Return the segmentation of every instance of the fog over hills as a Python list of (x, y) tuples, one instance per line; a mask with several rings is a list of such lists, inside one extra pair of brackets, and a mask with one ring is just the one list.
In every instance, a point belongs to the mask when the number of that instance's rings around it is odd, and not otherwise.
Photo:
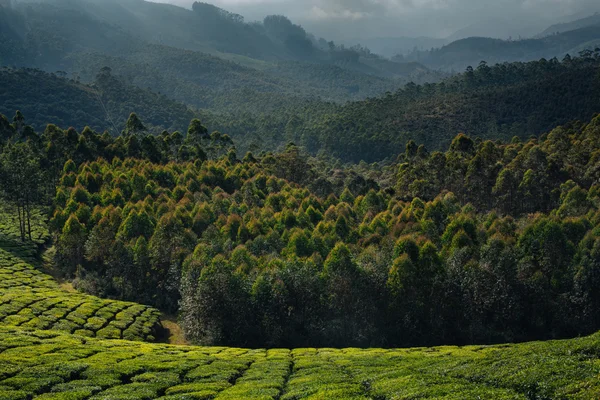
[[(260, 20), (269, 14), (282, 14), (299, 23), (308, 30), (318, 35), (340, 41), (350, 38), (400, 37), (405, 36), (412, 37), (425, 36), (437, 38), (450, 37), (454, 40), (470, 36), (481, 36), (503, 38), (523, 36), (527, 37), (535, 35), (553, 24), (569, 22), (574, 15), (586, 16), (600, 10), (599, 2), (592, 0), (507, 0), (497, 1), (485, 0), (481, 1), (471, 0), (215, 0), (213, 4), (245, 16), (247, 20)], [(190, 8), (193, 0), (161, 0)]]

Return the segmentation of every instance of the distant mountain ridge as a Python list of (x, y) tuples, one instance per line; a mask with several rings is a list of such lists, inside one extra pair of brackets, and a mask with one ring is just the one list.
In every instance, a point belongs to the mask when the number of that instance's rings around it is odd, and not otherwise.
[(388, 57), (392, 57), (400, 54), (404, 55), (409, 53), (416, 49), (419, 50), (426, 50), (439, 47), (449, 43), (448, 38), (419, 37), (412, 37), (403, 36), (399, 37), (380, 37), (364, 39), (365, 38), (355, 38), (345, 41), (345, 44), (349, 44), (358, 43), (369, 48), (373, 52)]
[(454, 41), (442, 47), (430, 51), (414, 52), (401, 58), (403, 62), (410, 61), (418, 61), (429, 68), (450, 71), (462, 71), (468, 66), (476, 67), (482, 60), (491, 65), (499, 63), (520, 61), (524, 62), (542, 59), (549, 59), (555, 57), (561, 58), (568, 54), (574, 56), (584, 49), (594, 50), (595, 44), (600, 38), (600, 24), (595, 24), (580, 28), (539, 38), (514, 40), (507, 40), (483, 37), (471, 37)]
[[(348, 48), (318, 40), (283, 16), (270, 16), (261, 23), (246, 23), (242, 17), (206, 3), (195, 2), (192, 10), (166, 4), (137, 0), (19, 0), (14, 7), (0, 9), (0, 65), (39, 68), (48, 72), (63, 71), (73, 78), (92, 83), (100, 68), (107, 66), (131, 85), (161, 93), (195, 108), (212, 110), (217, 112), (244, 111), (259, 113), (316, 98), (339, 102), (361, 99), (397, 89), (409, 81), (438, 80), (442, 75), (430, 71), (419, 62), (397, 63), (372, 54), (364, 48)], [(293, 74), (283, 72), (283, 65), (292, 66)]]
[(582, 18), (569, 22), (552, 25), (537, 35), (536, 34), (536, 38), (542, 38), (551, 35), (579, 29), (588, 27), (600, 25), (600, 13), (597, 12), (593, 15)]

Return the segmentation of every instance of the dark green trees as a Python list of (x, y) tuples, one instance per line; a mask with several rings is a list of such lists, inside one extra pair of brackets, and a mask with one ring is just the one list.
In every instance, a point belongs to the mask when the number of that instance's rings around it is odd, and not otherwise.
[[(166, 311), (178, 314), (188, 338), (199, 343), (253, 347), (276, 346), (398, 346), (500, 342), (563, 337), (591, 332), (600, 328), (598, 285), (598, 231), (600, 224), (600, 187), (595, 179), (599, 161), (598, 120), (588, 124), (575, 124), (554, 131), (546, 137), (508, 143), (481, 141), (459, 134), (446, 152), (431, 152), (410, 142), (396, 164), (343, 166), (307, 156), (300, 148), (290, 144), (283, 152), (248, 156), (239, 161), (228, 136), (209, 132), (197, 121), (192, 121), (187, 137), (177, 132), (154, 136), (140, 132), (111, 138), (86, 129), (81, 133), (50, 125), (40, 137), (8, 138), (0, 156), (6, 196), (15, 195), (21, 217), (28, 214), (21, 197), (28, 192), (26, 172), (33, 168), (57, 183), (52, 199), (51, 223), (56, 242), (56, 262), (81, 290), (155, 305)], [(210, 143), (220, 143), (231, 149), (209, 152)], [(217, 157), (198, 157), (197, 149)]]

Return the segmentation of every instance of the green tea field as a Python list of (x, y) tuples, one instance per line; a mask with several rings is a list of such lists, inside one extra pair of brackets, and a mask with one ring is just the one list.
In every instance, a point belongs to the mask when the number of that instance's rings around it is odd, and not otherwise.
[(84, 336), (114, 339), (141, 340), (153, 340), (158, 322), (159, 312), (152, 308), (128, 302), (105, 300), (92, 296), (82, 294), (65, 292), (49, 276), (39, 272), (31, 265), (5, 251), (0, 249), (0, 323), (5, 326), (26, 327), (48, 330), (58, 330)]
[(37, 246), (43, 243), (47, 235), (47, 230), (41, 220), (36, 220), (34, 232), (36, 238), (33, 243), (29, 242), (22, 243), (17, 239), (14, 231), (9, 228), (16, 226), (6, 212), (0, 212), (4, 222), (0, 225), (0, 325), (7, 326), (51, 330), (57, 330), (89, 337), (98, 337), (102, 338), (153, 341), (159, 325), (159, 313), (156, 309), (133, 303), (101, 299), (97, 297), (64, 291), (52, 277), (35, 268), (37, 251)]
[(533, 343), (511, 346), (415, 349), (342, 349), (253, 350), (211, 347), (184, 347), (117, 340), (111, 341), (66, 334), (58, 331), (30, 331), (15, 327), (0, 327), (0, 399), (173, 399), (481, 399), (597, 399), (600, 395), (600, 361), (596, 358), (600, 347), (600, 335), (574, 340)]

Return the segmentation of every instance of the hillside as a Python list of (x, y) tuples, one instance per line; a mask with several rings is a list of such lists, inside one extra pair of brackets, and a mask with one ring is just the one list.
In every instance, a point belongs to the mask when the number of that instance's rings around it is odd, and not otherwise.
[[(23, 275), (23, 263), (15, 253), (22, 245), (9, 245), (6, 239), (13, 236), (3, 233), (0, 252), (2, 274), (0, 334), (0, 399), (14, 400), (43, 399), (145, 400), (206, 399), (282, 399), (293, 400), (322, 398), (349, 400), (412, 398), (416, 396), (423, 399), (475, 399), (482, 398), (505, 399), (594, 399), (599, 393), (597, 354), (600, 348), (600, 339), (597, 334), (578, 339), (493, 346), (439, 347), (407, 349), (334, 349), (330, 348), (276, 349), (248, 349), (225, 347), (175, 346), (120, 340), (109, 340), (91, 337), (87, 331), (74, 329), (76, 321), (100, 306), (81, 301), (92, 297), (74, 293), (62, 293), (60, 299), (49, 296), (32, 303), (30, 298), (13, 294), (37, 290), (23, 287), (21, 282), (31, 285), (32, 276), (43, 276), (32, 268), (33, 275)], [(105, 304), (87, 324), (99, 323), (102, 315), (121, 306), (118, 302), (101, 301)], [(49, 321), (66, 316), (48, 332), (39, 329), (52, 326), (24, 321), (32, 313), (40, 316), (34, 319)], [(56, 283), (45, 277), (35, 283), (45, 295)], [(120, 326), (129, 311), (143, 306), (131, 305), (129, 310), (119, 313), (109, 326)], [(14, 305), (27, 302), (20, 313)], [(10, 232), (10, 224), (4, 224), (1, 232)], [(13, 293), (12, 301), (7, 303), (8, 293)], [(105, 336), (99, 331), (98, 336), (112, 339), (113, 335)]]
[[(529, 140), (485, 141), (458, 134), (444, 151), (431, 151), (411, 141), (389, 166), (360, 164), (345, 167), (324, 158), (312, 159), (291, 143), (281, 152), (238, 157), (235, 144), (229, 136), (209, 131), (197, 120), (192, 120), (185, 135), (178, 132), (151, 135), (134, 113), (119, 136), (49, 126), (40, 136), (24, 124), (18, 112), (12, 124), (0, 118), (5, 143), (0, 159), (3, 197), (26, 222), (33, 201), (52, 205), (49, 224), (56, 249), (53, 259), (59, 273), (90, 294), (149, 304), (172, 315), (176, 313), (187, 339), (194, 343), (246, 347), (394, 347), (507, 342), (566, 338), (598, 331), (597, 261), (598, 249), (598, 116), (586, 124), (576, 121)], [(19, 225), (23, 242), (28, 239), (28, 223)]]
[[(315, 116), (335, 108), (334, 104), (312, 99), (305, 100), (295, 97), (279, 96), (266, 92), (259, 95), (243, 89), (229, 91), (226, 98), (209, 97), (209, 102), (223, 102), (225, 107), (231, 107), (230, 99), (234, 94), (246, 107), (235, 107), (235, 113), (223, 115), (208, 111), (196, 112), (181, 103), (171, 100), (167, 96), (139, 88), (121, 80), (111, 70), (105, 69), (94, 76), (92, 85), (63, 77), (60, 73), (50, 74), (39, 70), (0, 68), (0, 113), (11, 116), (19, 109), (26, 118), (26, 123), (39, 132), (43, 132), (47, 124), (72, 127), (80, 132), (87, 126), (98, 132), (107, 131), (116, 136), (123, 130), (126, 121), (132, 111), (137, 113), (152, 133), (159, 133), (164, 130), (185, 132), (189, 122), (194, 116), (199, 115), (211, 131), (235, 132), (237, 145), (244, 151), (250, 148), (261, 150), (284, 144), (287, 138), (279, 134), (277, 124), (284, 119), (283, 126), (295, 115), (302, 110), (309, 110)], [(194, 91), (194, 85), (186, 84), (181, 86), (181, 90), (187, 90), (198, 98), (203, 98), (203, 92)], [(269, 137), (259, 137), (256, 129), (269, 130)], [(175, 87), (161, 76), (154, 82)], [(263, 116), (257, 116), (247, 110), (262, 110)]]
[(430, 51), (415, 48), (389, 60), (360, 45), (347, 46), (315, 36), (283, 15), (265, 15), (280, 9), (322, 32), (393, 35), (416, 26), (426, 34), (446, 32), (461, 19), (473, 24), (455, 34), (484, 29), (495, 35), (517, 25), (537, 32), (562, 4), (503, 4), (489, 20), (478, 4), (466, 10), (426, 1), (265, 1), (229, 4), (262, 20), (248, 23), (242, 16), (204, 2), (189, 2), (189, 9), (151, 0), (0, 0), (0, 400), (600, 400), (600, 47), (600, 27), (593, 17), (550, 28), (558, 32), (531, 39), (507, 40), (471, 37), (449, 43), (429, 38), (401, 38), (397, 45), (446, 44)]
[[(600, 264), (600, 117), (557, 127), (539, 138), (485, 141), (458, 134), (444, 152), (430, 151), (411, 140), (390, 165), (343, 165), (311, 157), (291, 143), (282, 151), (239, 157), (231, 137), (209, 130), (194, 118), (185, 132), (151, 134), (136, 114), (131, 114), (120, 134), (113, 136), (51, 125), (38, 135), (18, 111), (11, 123), (0, 115), (0, 399), (162, 400), (185, 399), (357, 399), (511, 399), (592, 400), (599, 396), (600, 298), (598, 291)], [(158, 310), (178, 315), (179, 326), (192, 347), (152, 343), (162, 332)], [(60, 284), (44, 271), (73, 284)], [(528, 80), (523, 74), (511, 76), (516, 82)], [(107, 73), (98, 84), (113, 82)]]
[(574, 340), (486, 347), (454, 347), (396, 350), (370, 349), (344, 349), (251, 350), (230, 348), (180, 347), (119, 341), (111, 342), (51, 332), (28, 331), (0, 326), (0, 360), (2, 364), (0, 398), (13, 400), (28, 399), (160, 399), (164, 400), (187, 399), (340, 399), (349, 400), (421, 398), (426, 399), (572, 399), (595, 399), (599, 394), (597, 354), (600, 341), (597, 335)]
[(600, 39), (600, 24), (591, 24), (571, 30), (566, 30), (559, 33), (531, 39), (507, 40), (482, 37), (470, 37), (454, 41), (442, 47), (428, 51), (417, 51), (398, 59), (405, 61), (417, 61), (432, 69), (439, 69), (447, 71), (462, 71), (468, 66), (476, 66), (483, 60), (492, 65), (497, 63), (512, 62), (526, 62), (543, 58), (548, 59), (555, 57), (563, 58), (566, 54), (577, 56), (579, 52), (585, 49), (594, 51), (595, 47), (591, 44), (583, 45)]
[(590, 16), (574, 20), (569, 22), (552, 25), (537, 35), (536, 37), (544, 37), (556, 34), (579, 29), (587, 27), (600, 25), (600, 13), (596, 13)]
[[(303, 123), (298, 126), (296, 143), (304, 145), (311, 152), (323, 151), (347, 161), (357, 162), (361, 160), (372, 162), (395, 156), (404, 146), (408, 140), (412, 139), (432, 150), (446, 147), (457, 133), (461, 132), (484, 139), (500, 139), (509, 140), (514, 136), (524, 139), (532, 135), (539, 135), (557, 126), (573, 120), (589, 120), (600, 108), (597, 95), (600, 89), (599, 59), (597, 51), (582, 58), (567, 58), (561, 62), (556, 59), (525, 63), (502, 64), (491, 67), (482, 62), (477, 68), (435, 84), (407, 85), (401, 90), (384, 96), (347, 104), (318, 116), (302, 114), (298, 117)], [(236, 138), (237, 131), (233, 128), (227, 131)]]
[(124, 123), (131, 112), (137, 112), (145, 121), (150, 129), (161, 131), (166, 129), (183, 131), (194, 114), (185, 105), (170, 100), (165, 96), (124, 84), (112, 76), (108, 70), (97, 76), (93, 86), (87, 85), (52, 74), (30, 69), (16, 69), (0, 68), (0, 113), (11, 115), (17, 110), (21, 110), (27, 119), (27, 123), (42, 132), (48, 123), (64, 126), (71, 126), (81, 131), (86, 125), (101, 132), (107, 130), (116, 135), (124, 128)]
[[(193, 52), (160, 46), (150, 46), (137, 51), (133, 51), (125, 57), (114, 57), (97, 54), (79, 54), (70, 56), (67, 60), (71, 65), (70, 70), (80, 71), (79, 77), (84, 81), (92, 81), (97, 73), (97, 65), (110, 66), (114, 75), (139, 88), (149, 88), (153, 91), (163, 93), (171, 98), (196, 108), (226, 112), (248, 111), (256, 114), (283, 108), (316, 98), (333, 101), (378, 95), (388, 89), (401, 87), (401, 81), (390, 85), (390, 81), (384, 78), (365, 74), (351, 69), (317, 63), (279, 62), (261, 66), (261, 70), (254, 70), (222, 59)], [(414, 73), (417, 74), (418, 66), (414, 66)]]
[[(160, 92), (194, 107), (229, 112), (240, 107), (259, 114), (262, 109), (250, 106), (272, 97), (271, 106), (316, 97), (338, 102), (363, 98), (396, 89), (410, 80), (438, 79), (440, 74), (432, 73), (418, 63), (398, 64), (359, 49), (348, 49), (338, 46), (325, 46), (285, 17), (271, 16), (261, 23), (246, 24), (242, 17), (204, 3), (196, 3), (193, 10), (145, 1), (47, 0), (39, 3), (21, 0), (12, 8), (0, 7), (0, 20), (4, 21), (0, 36), (0, 65), (39, 68), (48, 72), (65, 71), (73, 78), (91, 82), (101, 67), (110, 66), (119, 77), (140, 88)], [(289, 62), (293, 62), (299, 74), (277, 74)]]
[[(0, 399), (15, 400), (40, 399), (114, 400), (179, 399), (279, 399), (294, 400), (319, 398), (355, 400), (404, 398), (443, 399), (586, 399), (596, 398), (599, 393), (597, 354), (600, 348), (600, 338), (597, 334), (579, 339), (494, 346), (440, 347), (409, 349), (334, 349), (330, 348), (278, 349), (250, 349), (219, 347), (175, 346), (120, 340), (120, 336), (105, 335), (106, 328), (99, 330), (95, 339), (90, 331), (75, 329), (77, 321), (96, 310), (96, 316), (88, 320), (87, 327), (114, 318), (109, 327), (125, 326), (129, 324), (125, 318), (133, 311), (144, 310), (143, 306), (98, 299), (76, 293), (58, 292), (51, 278), (36, 279), (35, 288), (30, 286), (34, 278), (44, 276), (19, 258), (24, 246), (10, 243), (10, 223), (2, 226), (3, 240), (0, 244), (0, 266), (3, 285), (0, 292)], [(104, 315), (118, 310), (126, 304), (131, 308), (110, 317)], [(31, 293), (44, 294), (43, 298), (32, 302)], [(123, 332), (126, 340), (137, 322)], [(43, 225), (38, 222), (36, 231), (43, 235)], [(24, 274), (23, 266), (27, 267), (32, 275)], [(27, 322), (29, 314), (38, 315)]]
[[(572, 120), (589, 120), (600, 108), (597, 94), (600, 89), (598, 52), (580, 58), (505, 64), (491, 67), (486, 64), (436, 84), (409, 85), (393, 93), (343, 105), (314, 98), (291, 97), (225, 86), (223, 97), (207, 95), (192, 84), (167, 79), (156, 72), (155, 84), (177, 96), (185, 97), (189, 94), (201, 102), (232, 110), (227, 113), (217, 113), (205, 110), (193, 111), (163, 95), (140, 89), (116, 77), (124, 75), (144, 86), (138, 75), (114, 61), (117, 72), (106, 71), (94, 78), (94, 86), (84, 85), (55, 75), (29, 70), (0, 70), (0, 112), (11, 116), (18, 108), (38, 131), (42, 131), (47, 123), (75, 127), (79, 132), (87, 125), (98, 131), (120, 132), (130, 112), (136, 112), (152, 131), (166, 130), (185, 132), (188, 122), (195, 116), (199, 117), (211, 132), (216, 130), (232, 136), (240, 152), (282, 149), (289, 142), (294, 142), (313, 154), (327, 154), (346, 162), (379, 161), (395, 157), (412, 138), (433, 151), (446, 147), (459, 132), (484, 139), (511, 139), (515, 136), (525, 139), (532, 135), (539, 135)], [(293, 62), (289, 62), (270, 72), (283, 77), (308, 75), (303, 79), (321, 83), (324, 91), (328, 81), (337, 81), (339, 86), (353, 91), (353, 73), (340, 69), (332, 75), (330, 69), (315, 68), (309, 71)]]

